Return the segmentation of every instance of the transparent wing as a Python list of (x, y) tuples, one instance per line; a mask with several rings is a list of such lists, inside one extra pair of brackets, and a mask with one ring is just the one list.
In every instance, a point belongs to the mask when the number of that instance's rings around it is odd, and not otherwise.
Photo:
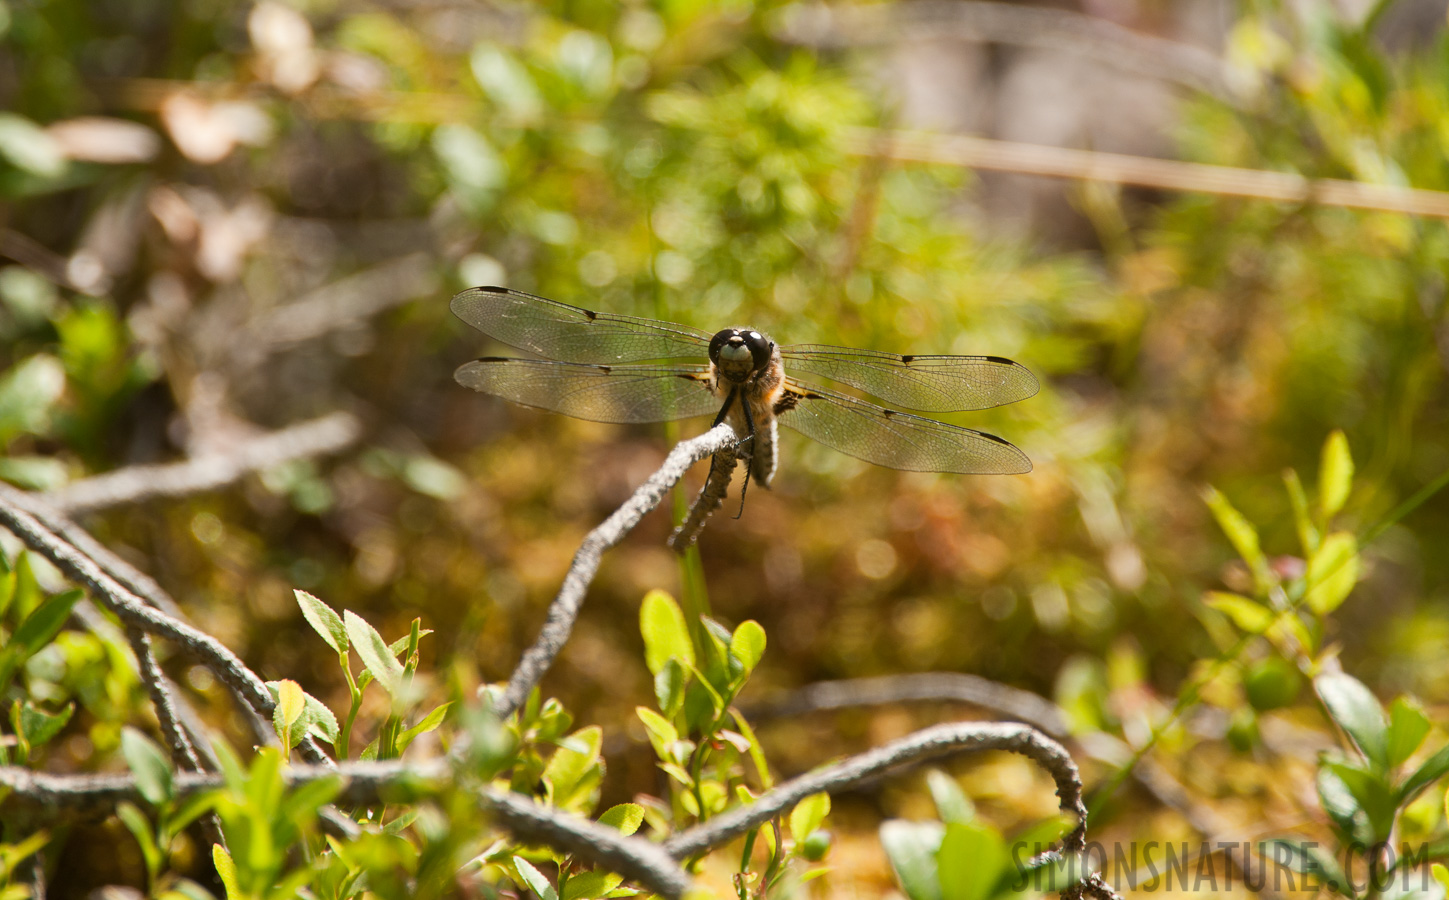
[(707, 388), (707, 370), (701, 366), (610, 366), (505, 358), (483, 358), (457, 368), (454, 379), (461, 385), (527, 406), (540, 408), (587, 420), (611, 423), (639, 423), (664, 421), (716, 413), (721, 404)]
[(822, 345), (790, 345), (781, 348), (788, 372), (802, 372), (825, 377), (862, 390), (891, 404), (911, 409), (941, 412), (984, 409), (1014, 402), (1033, 396), (1039, 389), (1038, 381), (1028, 369), (1008, 359), (991, 356), (905, 355)]
[(682, 358), (706, 358), (710, 336), (693, 328), (655, 320), (595, 312), (501, 287), (476, 287), (457, 294), (449, 304), (454, 314), (472, 326), (506, 344), (555, 360), (599, 364)]
[(1019, 474), (1031, 471), (1030, 460), (1015, 446), (993, 435), (879, 407), (848, 396), (787, 381), (786, 391), (794, 396), (797, 406), (780, 414), (780, 423), (843, 453), (879, 465), (902, 470), (958, 473)]

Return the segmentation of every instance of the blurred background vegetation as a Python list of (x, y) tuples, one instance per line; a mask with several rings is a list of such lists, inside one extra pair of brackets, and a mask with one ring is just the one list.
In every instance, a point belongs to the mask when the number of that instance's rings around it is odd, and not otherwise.
[[(1344, 429), (1360, 474), (1342, 520), (1361, 533), (1449, 466), (1445, 223), (1393, 213), (1031, 179), (877, 158), (867, 129), (930, 128), (1414, 188), (1449, 190), (1449, 52), (1443, 3), (1097, 2), (1044, 6), (1069, 33), (1082, 14), (1179, 47), (1177, 59), (1215, 65), (1216, 89), (1185, 87), (1171, 67), (1144, 73), (1093, 30), (1057, 47), (913, 28), (821, 31), (821, 9), (774, 2), (603, 2), (4, 0), (0, 31), (0, 478), (40, 492), (120, 467), (220, 452), (248, 436), (341, 409), (362, 417), (366, 436), (347, 453), (284, 465), (220, 493), (130, 505), (83, 519), (98, 537), (161, 580), (194, 619), (267, 678), (289, 678), (343, 709), (348, 687), (297, 613), (294, 586), (360, 613), (390, 637), (423, 620), (423, 670), (437, 696), (506, 677), (537, 627), (579, 540), (696, 427), (606, 427), (513, 407), (457, 387), (450, 372), (489, 346), (447, 312), (453, 291), (499, 283), (582, 306), (715, 328), (744, 321), (787, 343), (824, 342), (902, 352), (1008, 355), (1039, 374), (1043, 393), (1011, 408), (951, 418), (1016, 442), (1037, 464), (1029, 477), (930, 476), (877, 469), (789, 435), (774, 491), (752, 493), (742, 518), (712, 520), (700, 551), (714, 614), (728, 623), (758, 619), (771, 645), (750, 689), (756, 698), (823, 679), (931, 670), (975, 673), (1058, 698), (1084, 728), (1126, 733), (1158, 719), (1197, 668), (1233, 642), (1226, 618), (1203, 604), (1204, 590), (1253, 590), (1201, 494), (1212, 483), (1255, 523), (1279, 572), (1303, 567), (1280, 471), (1293, 466), (1311, 481), (1327, 434)], [(1381, 697), (1410, 691), (1431, 708), (1449, 703), (1449, 556), (1449, 507), (1432, 500), (1366, 548), (1363, 578), (1325, 639)], [(681, 590), (662, 512), (606, 558), (576, 635), (544, 683), (577, 717), (636, 738), (607, 748), (606, 804), (657, 789), (658, 772), (631, 709), (650, 697), (636, 610), (647, 589)], [(1193, 785), (1263, 831), (1315, 815), (1280, 777), (1304, 767), (1225, 734), (1243, 699), (1229, 684), (1161, 752)], [(943, 710), (889, 709), (777, 722), (760, 730), (776, 764), (789, 773), (940, 717)], [(911, 815), (920, 784), (905, 782), (836, 802), (838, 888), (876, 894), (891, 884), (873, 829), (880, 815)], [(145, 693), (123, 680), (90, 695), (45, 760), (55, 770), (117, 768), (119, 730)], [(1005, 827), (1041, 813), (1015, 761), (976, 770), (976, 799)], [(1124, 788), (1095, 827), (1120, 837), (1185, 836), (1182, 824)], [(113, 852), (63, 870), (66, 890), (138, 879), (139, 859), (112, 823)], [(232, 733), (215, 680), (177, 657), (166, 668)], [(1307, 697), (1275, 716), (1328, 734)], [(952, 4), (889, 6), (882, 22)]]

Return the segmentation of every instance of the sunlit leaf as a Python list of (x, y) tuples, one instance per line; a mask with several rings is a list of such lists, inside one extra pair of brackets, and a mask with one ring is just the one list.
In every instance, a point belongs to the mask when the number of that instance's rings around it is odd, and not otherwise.
[(1387, 767), (1387, 723), (1378, 700), (1361, 682), (1342, 672), (1321, 674), (1315, 680), (1315, 688), (1332, 717), (1372, 763), (1381, 768)]
[(137, 729), (126, 725), (122, 730), (121, 739), (122, 754), (131, 770), (136, 781), (137, 789), (146, 800), (153, 805), (161, 805), (173, 796), (173, 776), (168, 758), (157, 744)]
[(305, 618), (317, 633), (339, 654), (345, 652), (349, 646), (348, 633), (343, 621), (329, 606), (308, 592), (296, 589), (294, 595)]
[(352, 645), (376, 680), (395, 699), (401, 691), (404, 671), (385, 641), (371, 625), (349, 610), (344, 612), (344, 623)]
[(673, 598), (663, 591), (654, 590), (645, 595), (640, 607), (640, 627), (645, 646), (646, 664), (651, 672), (658, 675), (667, 661), (673, 658), (688, 668), (694, 666), (696, 661), (693, 646), (683, 613)]
[(1343, 508), (1351, 490), (1354, 468), (1346, 436), (1342, 430), (1334, 430), (1324, 444), (1321, 457), (1319, 477), (1319, 505), (1320, 521), (1326, 524), (1328, 520)]
[(797, 842), (803, 841), (820, 827), (831, 808), (830, 796), (824, 792), (803, 798), (790, 813), (789, 821), (791, 834)]
[(1325, 615), (1336, 609), (1350, 594), (1357, 582), (1360, 572), (1360, 563), (1356, 539), (1353, 534), (1346, 532), (1335, 532), (1327, 536), (1309, 561), (1306, 576), (1307, 589), (1305, 602), (1316, 614)]

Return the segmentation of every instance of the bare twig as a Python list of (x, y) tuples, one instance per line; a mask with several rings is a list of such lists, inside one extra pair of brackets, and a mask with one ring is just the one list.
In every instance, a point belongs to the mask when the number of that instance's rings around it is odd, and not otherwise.
[(1022, 174), (1133, 185), (1176, 191), (1196, 192), (1293, 203), (1352, 208), (1449, 219), (1449, 192), (1331, 179), (1309, 179), (1293, 173), (1246, 169), (1005, 141), (969, 136), (899, 131), (890, 133), (890, 141), (882, 142), (880, 130), (853, 129), (845, 144), (849, 152), (862, 156), (885, 155), (890, 159), (961, 166)]
[(710, 469), (705, 483), (683, 522), (676, 529), (667, 541), (669, 547), (681, 554), (696, 542), (707, 520), (721, 505), (738, 462), (739, 454), (733, 445), (727, 445), (713, 455)]
[[(7, 485), (0, 484), (0, 526), (12, 531), (28, 547), (57, 566), (68, 577), (86, 587), (94, 599), (117, 615), (128, 626), (175, 641), (202, 661), (245, 704), (269, 720), (275, 703), (264, 682), (219, 641), (196, 628), (154, 609), (109, 575), (92, 559), (45, 527), (27, 510), (23, 493)], [(313, 762), (324, 762), (329, 759), (312, 738), (308, 736), (299, 747), (303, 755)]]
[(1027, 725), (996, 723), (949, 723), (926, 728), (907, 737), (789, 781), (767, 791), (749, 805), (740, 806), (666, 840), (664, 846), (674, 858), (683, 859), (713, 848), (788, 810), (810, 795), (843, 790), (883, 773), (964, 752), (997, 749), (1023, 754), (1043, 767), (1055, 781), (1061, 809), (1077, 817), (1077, 827), (1063, 841), (1064, 852), (1077, 853), (1085, 846), (1086, 808), (1081, 798), (1082, 786), (1077, 767), (1064, 747)]
[(496, 713), (504, 717), (520, 707), (548, 669), (568, 638), (604, 551), (618, 543), (664, 496), (671, 487), (680, 480), (691, 465), (733, 444), (737, 440), (733, 428), (723, 423), (696, 438), (682, 442), (673, 449), (659, 469), (611, 515), (585, 537), (549, 610), (545, 623), (533, 645), (524, 653), (505, 690)]
[[(493, 814), (500, 825), (524, 842), (545, 845), (618, 873), (667, 898), (680, 898), (689, 888), (692, 881), (663, 848), (651, 842), (539, 804), (522, 795), (482, 786), (474, 790), (481, 806)], [(15, 767), (0, 768), (0, 787), (10, 791), (0, 806), (7, 816), (34, 823), (108, 815), (120, 802), (145, 803), (130, 775), (52, 775)], [(344, 762), (338, 767), (297, 765), (285, 768), (281, 774), (290, 788), (323, 778), (341, 776), (346, 780), (339, 801), (362, 806), (432, 795), (452, 784), (451, 768), (443, 759), (414, 764), (394, 760), (382, 762)], [(225, 786), (219, 774), (177, 773), (172, 784), (178, 798)]]
[(999, 43), (1075, 53), (1121, 71), (1175, 83), (1231, 101), (1224, 61), (1211, 52), (1196, 46), (1135, 31), (1103, 19), (1063, 9), (990, 2), (959, 2), (955, 0), (915, 0), (906, 4), (828, 5), (821, 3), (800, 3), (784, 8), (777, 18), (774, 37), (786, 42), (829, 48), (927, 40), (949, 40)]
[(236, 482), (249, 473), (267, 469), (291, 461), (335, 453), (355, 443), (361, 432), (359, 420), (349, 413), (340, 412), (295, 425), (237, 444), (224, 453), (212, 453), (178, 463), (130, 467), (76, 482), (48, 495), (47, 499), (59, 510), (72, 514), (113, 507), (157, 497), (180, 497), (217, 489)]
[(1065, 740), (1068, 734), (1065, 716), (1056, 704), (1033, 693), (969, 674), (935, 672), (815, 683), (753, 707), (748, 712), (749, 717), (780, 718), (818, 711), (909, 702), (959, 702), (981, 707), (1013, 720), (1029, 724), (1056, 739)]

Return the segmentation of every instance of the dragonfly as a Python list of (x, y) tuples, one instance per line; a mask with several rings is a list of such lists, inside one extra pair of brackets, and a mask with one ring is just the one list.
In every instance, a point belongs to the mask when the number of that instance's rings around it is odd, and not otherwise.
[(768, 488), (778, 465), (777, 422), (851, 457), (893, 469), (942, 473), (1019, 474), (1031, 471), (1031, 461), (1017, 447), (995, 435), (882, 406), (795, 378), (797, 372), (853, 388), (891, 405), (924, 412), (980, 410), (1019, 401), (1038, 393), (1039, 382), (1025, 366), (998, 356), (906, 355), (817, 344), (779, 345), (759, 331), (742, 325), (711, 333), (660, 320), (592, 311), (503, 287), (467, 289), (452, 298), (450, 309), (463, 321), (500, 342), (543, 358), (484, 357), (461, 365), (454, 374), (458, 384), (520, 404), (604, 423), (650, 423), (710, 415), (734, 428), (748, 464), (746, 480)]

